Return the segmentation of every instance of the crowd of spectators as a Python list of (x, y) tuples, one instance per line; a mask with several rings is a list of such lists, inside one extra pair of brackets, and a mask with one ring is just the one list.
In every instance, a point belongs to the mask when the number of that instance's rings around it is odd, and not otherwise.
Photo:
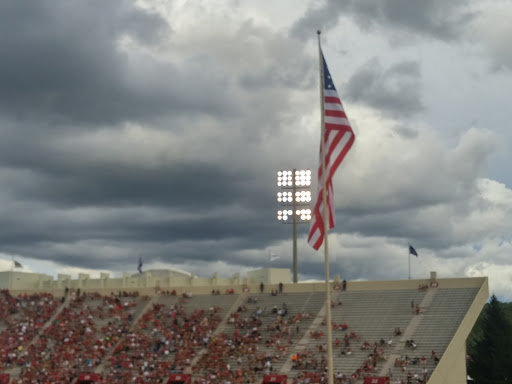
[[(226, 332), (215, 336), (209, 343), (206, 352), (193, 368), (193, 372), (197, 375), (196, 384), (203, 384), (211, 382), (228, 382), (236, 384), (247, 383), (253, 383), (261, 380), (261, 375), (273, 373), (275, 366), (283, 363), (287, 358), (294, 339), (302, 336), (300, 332), (300, 325), (303, 320), (312, 318), (312, 314), (307, 312), (290, 312), (286, 303), (269, 305), (268, 309), (261, 304), (258, 297), (250, 296), (245, 303), (239, 306), (236, 312), (230, 314)], [(271, 296), (277, 296), (275, 292)]]
[[(377, 367), (387, 360), (385, 352), (393, 343), (393, 339), (391, 336), (387, 341), (383, 338), (373, 343), (366, 340), (360, 341), (362, 336), (353, 331), (349, 331), (349, 325), (345, 323), (333, 323), (332, 326), (334, 339), (333, 344), (333, 353), (348, 359), (352, 358), (354, 345), (358, 346), (360, 351), (368, 351), (366, 358), (354, 371), (346, 372), (337, 372), (334, 376), (334, 380), (336, 384), (343, 384), (354, 383), (358, 380), (368, 376), (374, 376), (377, 371)], [(321, 355), (327, 352), (327, 344), (316, 344), (315, 348), (308, 350), (302, 354), (296, 354), (292, 356), (292, 369), (300, 372), (292, 383), (296, 384), (302, 384), (327, 383), (327, 369), (325, 357)], [(310, 338), (319, 340), (323, 339), (324, 335), (323, 331), (310, 331)], [(395, 336), (402, 333), (395, 329)], [(335, 332), (342, 332), (342, 336), (336, 335)], [(321, 322), (325, 325), (326, 321)]]
[[(100, 364), (103, 358), (113, 346), (128, 330), (129, 325), (133, 319), (134, 308), (136, 304), (133, 296), (119, 294), (108, 296), (103, 296), (96, 294), (79, 295), (78, 291), (70, 294), (69, 301), (61, 310), (57, 317), (40, 333), (36, 339), (19, 353), (16, 359), (16, 363), (21, 369), (15, 383), (71, 383), (82, 371), (91, 371)], [(43, 324), (50, 319), (48, 315), (40, 320)], [(61, 301), (52, 300), (57, 303)]]
[(27, 356), (30, 345), (45, 324), (54, 314), (61, 302), (50, 294), (42, 293), (27, 295), (14, 296), (7, 290), (0, 290), (0, 319), (1, 324), (0, 341), (0, 370), (5, 370), (23, 364)]
[(167, 377), (170, 372), (181, 373), (191, 369), (192, 361), (200, 350), (207, 347), (221, 319), (220, 308), (212, 306), (207, 309), (196, 309), (187, 314), (186, 305), (187, 301), (191, 299), (191, 295), (185, 295), (175, 305), (153, 304), (152, 308), (143, 314), (133, 332), (126, 336), (118, 345), (109, 359), (109, 363), (104, 375), (104, 382), (109, 383), (159, 383), (161, 379)]
[[(421, 356), (411, 357), (407, 355), (403, 355), (403, 356), (396, 358), (394, 362), (394, 366), (400, 369), (403, 377), (396, 379), (395, 383), (406, 384), (412, 383), (417, 384), (422, 384), (427, 382), (429, 376), (429, 372), (427, 366), (428, 362), (429, 362), (427, 357), (423, 355)], [(440, 361), (436, 354), (433, 350), (430, 358), (435, 365)], [(413, 348), (410, 344), (415, 342), (412, 340), (406, 340), (406, 347)]]
[[(71, 383), (81, 372), (102, 370), (102, 384), (141, 383), (164, 383), (170, 372), (194, 374), (194, 384), (210, 384), (215, 383), (244, 384), (257, 382), (263, 374), (270, 374), (287, 359), (295, 339), (302, 337), (300, 327), (302, 320), (313, 318), (311, 313), (290, 311), (286, 303), (269, 305), (267, 309), (258, 297), (250, 297), (229, 316), (224, 333), (214, 333), (223, 317), (220, 307), (212, 306), (201, 309), (186, 306), (192, 300), (192, 294), (187, 292), (174, 298), (175, 303), (168, 305), (155, 303), (141, 315), (138, 323), (133, 321), (150, 298), (124, 292), (107, 296), (71, 292), (59, 314), (47, 325), (62, 301), (48, 294), (28, 295), (14, 297), (4, 289), (0, 294), (0, 367), (2, 371), (17, 366), (21, 370), (14, 382), (20, 384)], [(385, 351), (393, 342), (382, 339), (376, 342), (360, 341), (361, 335), (349, 330), (348, 323), (331, 324), (336, 337), (333, 346), (343, 358), (351, 358), (353, 348), (368, 352), (366, 360), (352, 373), (335, 373), (336, 384), (346, 384), (376, 372), (377, 366), (386, 360)], [(291, 368), (299, 373), (293, 384), (307, 384), (327, 382), (326, 342), (320, 342), (313, 347), (292, 356)], [(422, 383), (428, 377), (427, 358), (404, 356), (395, 360), (394, 365), (400, 368), (408, 381)], [(315, 330), (305, 334), (311, 338), (323, 341), (324, 332)], [(414, 340), (406, 340), (404, 348), (417, 349)], [(416, 373), (408, 368), (415, 364), (422, 369)], [(433, 350), (431, 358), (437, 365), (439, 359)], [(394, 335), (401, 335), (400, 329), (396, 327)], [(216, 296), (221, 292), (211, 291)], [(342, 305), (340, 301), (332, 305)]]

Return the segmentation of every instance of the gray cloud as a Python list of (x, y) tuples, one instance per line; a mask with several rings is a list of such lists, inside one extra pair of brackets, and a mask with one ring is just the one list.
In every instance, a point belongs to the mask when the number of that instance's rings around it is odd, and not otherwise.
[(488, 58), (491, 62), (491, 67), (493, 71), (498, 72), (503, 70), (508, 71), (512, 70), (512, 54), (509, 48), (509, 37), (512, 31), (512, 28), (509, 21), (512, 15), (512, 11), (506, 2), (494, 2), (487, 5), (482, 11), (477, 19), (473, 20), (471, 27), (471, 32), (467, 39), (473, 43), (480, 43), (488, 53)]
[(409, 128), (403, 125), (397, 125), (396, 127), (395, 125), (394, 132), (403, 137), (412, 139), (417, 137), (419, 132), (411, 128)]
[[(275, 220), (274, 164), (263, 144), (270, 133), (278, 133), (289, 103), (285, 98), (291, 88), (305, 89), (311, 82), (311, 76), (303, 76), (307, 58), (293, 58), (289, 52), (298, 52), (282, 38), (272, 39), (272, 46), (257, 43), (268, 39), (268, 31), (243, 25), (245, 39), (233, 41), (241, 47), (251, 43), (264, 48), (275, 60), (262, 63), (254, 50), (241, 58), (237, 48), (230, 61), (216, 55), (215, 44), (224, 44), (213, 37), (203, 50), (192, 47), (175, 61), (151, 53), (163, 47), (169, 50), (169, 43), (163, 35), (170, 32), (170, 26), (162, 17), (134, 6), (134, 2), (118, 0), (104, 5), (90, 3), (74, 6), (64, 2), (12, 3), (0, 5), (0, 26), (15, 33), (0, 35), (0, 50), (8, 59), (0, 67), (0, 79), (4, 85), (0, 93), (0, 179), (6, 186), (0, 199), (4, 202), (0, 222), (3, 252), (83, 267), (119, 268), (125, 260), (145, 255), (151, 260), (178, 263), (194, 260), (198, 263), (219, 259), (236, 261), (240, 250), (267, 246), (282, 238), (287, 229)], [(123, 39), (134, 40), (134, 46), (123, 47)], [(247, 60), (247, 65), (238, 67), (240, 59)]]
[(384, 0), (376, 2), (371, 0), (326, 0), (323, 4), (315, 8), (308, 9), (304, 16), (296, 22), (292, 29), (292, 36), (303, 39), (312, 36), (312, 31), (317, 29), (328, 30), (336, 26), (340, 16), (352, 15), (359, 26), (364, 30), (371, 30), (378, 26), (389, 28), (397, 28), (410, 33), (428, 36), (443, 40), (449, 40), (458, 38), (460, 33), (474, 17), (473, 13), (468, 10), (466, 1), (460, 0), (446, 2), (442, 0), (430, 0), (418, 2), (413, 2), (405, 0)]
[(219, 109), (227, 112), (230, 108), (222, 99), (211, 96), (222, 92), (226, 85), (222, 81), (222, 71), (213, 70), (215, 64), (202, 61), (200, 66), (192, 58), (181, 67), (161, 61), (146, 53), (123, 50), (121, 41), (128, 39), (149, 47), (162, 47), (172, 34), (169, 25), (158, 15), (136, 7), (131, 0), (114, 0), (106, 3), (99, 1), (71, 4), (63, 1), (7, 2), (0, 3), (0, 54), (5, 58), (0, 67), (0, 109), (4, 114), (23, 119), (46, 120), (53, 125), (65, 125), (68, 129), (77, 124), (88, 124), (115, 123), (125, 120), (140, 120), (164, 113), (185, 114), (193, 105), (204, 113), (216, 113)]
[(419, 63), (410, 61), (396, 64), (384, 70), (376, 57), (370, 60), (353, 75), (344, 89), (346, 94), (350, 100), (363, 103), (368, 105), (392, 116), (411, 116), (423, 110), (421, 98), (420, 76), (421, 78)]

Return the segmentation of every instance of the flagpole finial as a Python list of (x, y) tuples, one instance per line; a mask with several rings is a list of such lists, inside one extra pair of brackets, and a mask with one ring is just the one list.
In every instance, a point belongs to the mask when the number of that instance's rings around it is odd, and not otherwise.
[(317, 30), (317, 34), (320, 35), (321, 34), (321, 30)]

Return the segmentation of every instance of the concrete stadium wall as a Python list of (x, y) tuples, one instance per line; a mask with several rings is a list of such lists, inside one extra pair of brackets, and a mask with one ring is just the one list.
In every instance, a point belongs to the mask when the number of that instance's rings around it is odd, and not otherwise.
[(264, 285), (273, 284), (279, 284), (279, 282), (286, 284), (291, 282), (291, 270), (284, 268), (270, 268), (266, 269), (261, 269), (247, 272), (247, 284), (257, 284), (264, 283)]
[[(57, 280), (47, 275), (8, 271), (0, 273), (0, 288), (9, 289), (15, 293), (49, 292), (57, 296), (63, 295), (66, 287), (72, 290), (79, 289), (83, 292), (95, 292), (106, 294), (122, 291), (130, 292), (136, 291), (144, 295), (153, 295), (160, 291), (164, 292), (176, 290), (177, 294), (188, 292), (196, 295), (201, 294), (210, 294), (213, 289), (218, 290), (222, 293), (229, 289), (234, 289), (235, 293), (260, 292), (260, 282), (264, 280), (264, 292), (268, 293), (279, 288), (279, 282), (283, 282), (285, 292), (325, 292), (325, 282), (321, 281), (294, 284), (289, 282), (291, 274), (289, 269), (264, 269), (248, 272), (247, 278), (240, 278), (239, 273), (230, 278), (219, 278), (216, 273), (209, 278), (201, 278), (190, 276), (174, 276), (162, 277), (152, 276), (150, 272), (140, 276), (126, 273), (120, 278), (111, 278), (106, 274), (102, 274), (99, 279), (90, 279), (87, 274), (80, 274), (78, 279), (71, 279), (70, 275), (59, 274)], [(381, 281), (347, 281), (347, 291), (376, 291), (417, 289), (419, 285), (429, 285), (434, 282), (440, 288), (465, 288), (476, 287), (487, 286), (487, 277), (435, 279), (435, 273), (428, 279)], [(336, 276), (329, 284), (330, 290), (341, 289), (341, 283)]]
[(378, 290), (391, 290), (414, 289), (418, 288), (419, 285), (429, 285), (434, 282), (440, 288), (479, 288), (483, 283), (485, 277), (478, 277), (474, 278), (458, 278), (428, 279), (405, 280), (383, 281), (351, 281), (347, 283), (347, 290), (367, 291)]
[[(481, 281), (480, 289), (471, 306), (446, 350), (438, 365), (430, 378), (429, 383), (442, 384), (467, 384), (466, 355), (466, 341), (489, 296), (488, 279), (486, 276), (485, 278), (474, 278)], [(462, 281), (459, 279), (449, 279), (452, 280), (457, 280), (464, 285), (467, 280), (468, 285), (473, 279), (465, 279)], [(460, 285), (453, 288), (463, 288)]]
[(45, 281), (52, 280), (52, 277), (48, 275), (35, 273), (30, 273), (15, 271), (2, 271), (0, 274), (0, 289), (22, 290), (28, 288), (35, 288), (39, 289)]

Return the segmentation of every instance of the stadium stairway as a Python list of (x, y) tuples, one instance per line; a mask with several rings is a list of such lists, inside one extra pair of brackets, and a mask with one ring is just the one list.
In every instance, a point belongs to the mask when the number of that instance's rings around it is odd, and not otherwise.
[[(358, 338), (351, 341), (352, 356), (341, 355), (342, 346), (335, 347), (334, 370), (349, 375), (361, 368), (373, 351), (374, 343), (380, 344), (382, 339), (385, 343), (381, 346), (386, 356), (390, 347), (386, 342), (391, 341), (391, 345), (397, 342), (394, 332), (394, 328), (406, 329), (415, 315), (411, 312), (410, 301), (419, 302), (423, 300), (424, 293), (413, 290), (398, 290), (394, 291), (341, 292), (340, 298), (344, 305), (333, 308), (333, 324), (346, 323), (350, 328), (344, 332), (339, 330), (333, 333), (334, 341), (337, 337), (341, 340), (346, 332), (354, 332)], [(363, 342), (370, 343), (370, 349), (362, 349)]]
[(29, 346), (34, 345), (38, 341), (40, 337), (49, 326), (54, 322), (64, 309), (65, 307), (66, 309), (69, 304), (71, 299), (71, 295), (66, 295), (64, 301), (58, 308), (52, 316), (44, 325), (39, 331), (37, 335), (33, 338), (29, 345)]
[[(311, 292), (289, 293), (284, 292), (274, 296), (267, 293), (255, 293), (244, 295), (245, 302), (241, 303), (247, 307), (247, 312), (238, 313), (243, 317), (249, 317), (255, 313), (258, 308), (263, 312), (258, 317), (262, 324), (258, 327), (262, 341), (258, 344), (256, 354), (272, 357), (273, 361), (272, 366), (273, 372), (286, 372), (286, 363), (291, 357), (291, 351), (303, 337), (305, 330), (308, 330), (324, 303), (324, 293), (320, 292)], [(285, 303), (288, 313), (284, 318), (289, 322), (288, 327), (290, 331), (289, 339), (291, 344), (287, 352), (277, 351), (276, 345), (265, 346), (265, 342), (276, 335), (276, 331), (270, 331), (266, 328), (273, 324), (276, 320), (278, 316), (272, 313), (273, 307), (282, 308)], [(245, 369), (248, 358), (246, 355), (241, 364), (234, 359), (228, 360), (232, 370)], [(232, 335), (236, 326), (228, 322), (221, 331), (228, 335)], [(301, 314), (304, 315), (299, 322), (292, 322), (292, 319)], [(286, 339), (284, 336), (281, 340), (281, 346), (287, 346)], [(250, 297), (252, 302), (246, 301)]]
[[(288, 357), (287, 361), (283, 365), (281, 368), (281, 372), (291, 373), (292, 369), (292, 365), (293, 363), (292, 356), (299, 353), (301, 354), (305, 353), (310, 345), (310, 336), (311, 332), (322, 331), (325, 327), (321, 325), (325, 318), (327, 310), (324, 299), (324, 304), (319, 311), (307, 330), (304, 332), (303, 336), (293, 349)], [(332, 301), (337, 302), (339, 299), (339, 293), (333, 297), (332, 296)], [(322, 293), (324, 296), (326, 295)]]
[[(387, 358), (387, 360), (384, 365), (380, 368), (379, 376), (386, 376), (391, 368), (392, 370), (394, 366), (395, 359), (400, 358), (403, 354), (406, 342), (406, 340), (411, 340), (414, 333), (418, 327), (424, 315), (424, 311), (428, 309), (433, 300), (437, 290), (428, 290), (422, 300), (419, 304), (420, 309), (420, 313), (416, 316), (411, 319), (408, 325), (404, 330), (400, 338)], [(411, 311), (413, 310), (411, 307)]]
[[(71, 295), (67, 295), (64, 301), (57, 309), (53, 314), (39, 330), (38, 332), (26, 347), (28, 348), (36, 343), (47, 328), (51, 325), (64, 309), (68, 306), (70, 301)], [(11, 378), (16, 378), (20, 375), (22, 368), (19, 366), (12, 366), (3, 372), (9, 374)]]
[[(140, 314), (138, 318), (133, 321), (131, 331), (143, 335), (153, 343), (162, 336), (162, 330), (169, 326), (173, 319), (165, 315), (169, 310), (175, 306), (183, 308), (184, 312), (189, 316), (196, 311), (204, 312), (203, 317), (207, 317), (214, 313), (219, 314), (219, 322), (215, 327), (215, 333), (219, 333), (222, 328), (220, 324), (228, 316), (230, 311), (234, 310), (240, 299), (240, 295), (234, 294), (223, 294), (221, 295), (195, 295), (190, 297), (170, 295), (165, 295), (155, 296), (152, 300)], [(143, 316), (152, 310), (153, 305), (161, 306), (159, 311), (162, 315), (159, 320), (160, 325), (158, 331), (152, 327), (147, 328), (141, 327), (140, 321)], [(95, 372), (109, 375), (113, 367), (109, 363), (110, 358), (106, 356), (103, 360), (104, 364)], [(203, 348), (198, 346), (191, 361), (190, 367), (185, 367), (185, 372), (189, 372), (191, 366), (194, 366), (204, 352), (201, 352)], [(160, 363), (168, 362), (174, 360), (175, 351), (171, 351), (167, 356), (160, 355), (156, 361)], [(114, 356), (114, 352), (110, 357)]]
[[(153, 296), (140, 311), (137, 315), (133, 320), (129, 330), (132, 331), (135, 329), (140, 319), (144, 314), (155, 302), (158, 298), (158, 296)], [(123, 342), (123, 338), (120, 338), (117, 342), (105, 356), (104, 355), (102, 362), (94, 370), (95, 373), (101, 374), (105, 368), (105, 365), (109, 360), (113, 353), (119, 345)]]
[[(333, 344), (337, 338), (341, 341), (339, 346), (333, 345), (333, 364), (334, 372), (339, 372), (350, 375), (362, 367), (372, 352), (374, 343), (383, 340), (391, 340), (392, 344), (397, 343), (397, 339), (393, 334), (395, 327), (406, 329), (412, 319), (416, 316), (411, 312), (410, 301), (421, 302), (426, 293), (415, 290), (395, 290), (393, 291), (345, 291), (339, 292), (337, 297), (333, 295), (332, 320), (333, 325), (345, 323), (350, 327), (345, 332), (340, 329), (333, 330)], [(316, 330), (325, 333), (325, 328), (322, 324), (325, 316), (325, 307), (318, 314), (310, 328), (301, 341), (295, 352), (308, 350), (312, 352), (311, 358), (320, 361), (326, 357), (326, 336), (319, 339), (311, 338), (309, 332)], [(352, 331), (359, 338), (350, 340), (351, 355), (340, 355), (344, 344), (343, 339), (346, 333), (350, 334)], [(292, 378), (297, 376), (300, 371), (292, 370), (286, 373)], [(369, 342), (371, 346), (368, 351), (361, 348), (364, 341)], [(390, 348), (386, 342), (382, 347), (387, 355)], [(282, 368), (290, 368), (290, 362)], [(320, 345), (324, 351), (318, 350)]]
[[(237, 308), (244, 303), (248, 295), (244, 293), (238, 295), (231, 307), (226, 313), (224, 317), (217, 327), (213, 334), (214, 336), (224, 331), (225, 328), (232, 313), (236, 312)], [(186, 368), (185, 373), (191, 373), (191, 367), (196, 365), (199, 360), (208, 352), (207, 348), (202, 348), (197, 354), (191, 362), (191, 366)]]
[(435, 294), (429, 306), (419, 316), (419, 324), (410, 336), (409, 340), (413, 339), (417, 346), (415, 350), (404, 347), (401, 353), (403, 357), (407, 356), (410, 361), (416, 358), (426, 357), (426, 364), (407, 364), (407, 371), (403, 372), (400, 367), (392, 367), (392, 373), (395, 378), (405, 379), (408, 370), (415, 374), (421, 374), (422, 370), (426, 369), (430, 375), (438, 365), (432, 355), (432, 350), (440, 360), (444, 353), (473, 302), (478, 291), (478, 288), (437, 288), (432, 290)]

